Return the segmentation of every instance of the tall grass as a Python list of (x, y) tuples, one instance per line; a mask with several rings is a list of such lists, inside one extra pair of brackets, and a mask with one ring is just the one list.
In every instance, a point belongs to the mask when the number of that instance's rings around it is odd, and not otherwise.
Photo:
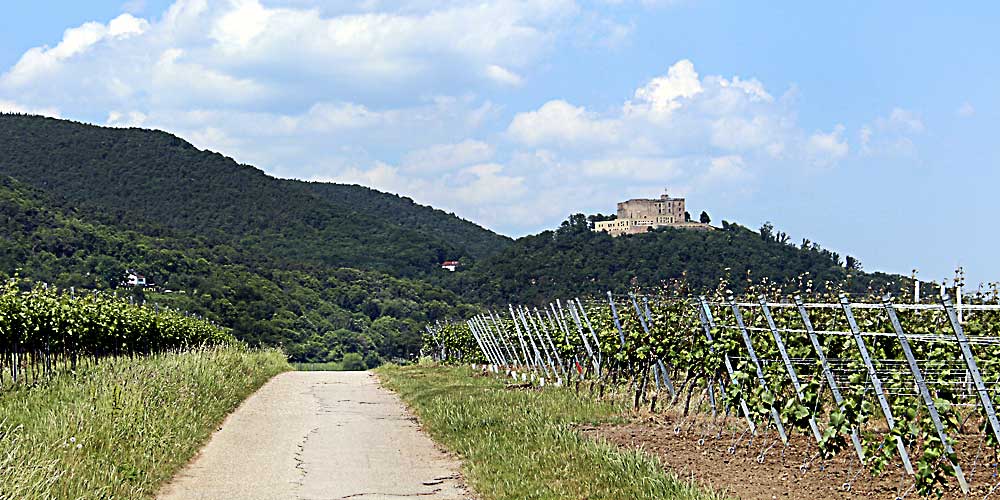
[(622, 413), (615, 405), (576, 395), (571, 389), (547, 388), (541, 391), (508, 387), (496, 378), (475, 376), (468, 368), (419, 365), (405, 367), (385, 366), (376, 370), (387, 387), (399, 393), (415, 410), (423, 425), (435, 439), (462, 457), (467, 481), (484, 498), (490, 500), (563, 499), (687, 499), (696, 500), (721, 498), (671, 474), (665, 472), (657, 459), (638, 451), (627, 451), (580, 435), (575, 428), (582, 424), (592, 425), (615, 420)]
[(251, 350), (238, 345), (162, 354), (139, 358), (111, 358), (82, 372), (61, 374), (37, 387), (18, 387), (0, 396), (0, 499), (31, 499), (148, 498), (193, 456), (221, 422), (239, 403), (273, 376), (290, 368), (281, 352), (273, 350)]

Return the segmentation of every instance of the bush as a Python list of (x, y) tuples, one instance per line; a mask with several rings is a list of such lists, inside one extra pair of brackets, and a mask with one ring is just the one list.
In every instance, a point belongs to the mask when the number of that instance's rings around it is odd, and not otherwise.
[(362, 355), (358, 353), (346, 353), (341, 362), (343, 370), (356, 371), (365, 370), (366, 366)]
[(375, 352), (368, 352), (364, 357), (364, 365), (369, 369), (376, 368), (382, 364), (382, 360), (379, 355)]

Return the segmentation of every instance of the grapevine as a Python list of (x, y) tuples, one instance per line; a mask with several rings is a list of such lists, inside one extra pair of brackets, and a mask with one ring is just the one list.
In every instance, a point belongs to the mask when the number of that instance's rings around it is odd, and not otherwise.
[[(972, 470), (997, 464), (1000, 429), (992, 429), (990, 414), (1000, 402), (1000, 395), (992, 388), (1000, 378), (1000, 309), (995, 296), (976, 295), (964, 321), (955, 322), (950, 298), (914, 306), (874, 291), (868, 296), (848, 297), (828, 283), (823, 294), (812, 293), (812, 284), (803, 278), (799, 291), (792, 294), (767, 282), (749, 285), (744, 296), (733, 297), (724, 281), (710, 295), (693, 295), (680, 281), (656, 290), (639, 290), (584, 299), (563, 299), (539, 306), (511, 306), (508, 311), (494, 311), (465, 322), (450, 323), (428, 328), (427, 345), (442, 344), (448, 354), (442, 360), (491, 364), (516, 377), (519, 373), (561, 384), (588, 379), (600, 384), (634, 391), (635, 405), (668, 390), (670, 404), (686, 419), (690, 412), (707, 409), (693, 396), (709, 397), (714, 416), (727, 409), (757, 432), (781, 431), (790, 436), (803, 436), (821, 461), (848, 453), (875, 476), (903, 469), (912, 482), (900, 495), (910, 491), (935, 497), (952, 488), (969, 489), (961, 464)], [(965, 331), (973, 359), (989, 392), (990, 409), (978, 399), (967, 362), (959, 353), (957, 330)], [(959, 442), (979, 439), (989, 455), (969, 457)]]

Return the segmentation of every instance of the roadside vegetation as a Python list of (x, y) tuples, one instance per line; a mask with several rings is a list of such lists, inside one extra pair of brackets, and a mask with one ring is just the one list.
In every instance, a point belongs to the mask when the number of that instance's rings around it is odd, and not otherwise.
[(271, 377), (290, 368), (282, 352), (275, 350), (254, 350), (235, 345), (138, 357), (124, 356), (103, 359), (98, 365), (83, 367), (75, 372), (66, 372), (31, 386), (18, 386), (0, 395), (0, 500), (46, 498), (148, 498), (191, 459), (227, 415)]
[(477, 377), (468, 368), (421, 365), (402, 367), (387, 365), (376, 370), (387, 387), (397, 392), (416, 412), (424, 428), (440, 443), (461, 456), (467, 483), (486, 500), (507, 500), (585, 498), (589, 500), (608, 499), (722, 499), (721, 495), (705, 491), (685, 480), (664, 471), (656, 459), (642, 452), (625, 450), (580, 435), (576, 428), (618, 420), (624, 408), (616, 404), (577, 396), (571, 389), (554, 387), (541, 390), (510, 387), (494, 377)]

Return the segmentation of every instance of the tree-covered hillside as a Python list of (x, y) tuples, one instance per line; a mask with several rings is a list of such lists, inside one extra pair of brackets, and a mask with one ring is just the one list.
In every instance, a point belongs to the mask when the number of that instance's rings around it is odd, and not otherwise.
[(394, 277), (374, 271), (328, 267), (293, 269), (254, 266), (242, 263), (238, 250), (224, 245), (214, 245), (201, 237), (154, 236), (83, 220), (77, 212), (53, 207), (45, 194), (5, 176), (0, 176), (0, 229), (5, 237), (0, 240), (0, 278), (15, 275), (78, 290), (119, 288), (125, 269), (139, 269), (157, 284), (156, 291), (121, 289), (118, 293), (133, 293), (141, 300), (193, 312), (232, 328), (235, 335), (251, 344), (282, 345), (295, 361), (338, 361), (345, 352), (358, 352), (374, 365), (379, 359), (412, 358), (419, 350), (422, 327), (427, 321), (466, 316), (473, 310), (454, 293), (414, 280)]
[(654, 288), (667, 281), (683, 279), (693, 290), (707, 290), (717, 287), (724, 278), (731, 290), (741, 291), (749, 280), (787, 284), (790, 290), (798, 287), (800, 276), (812, 281), (814, 288), (823, 289), (829, 283), (852, 290), (893, 288), (899, 284), (900, 276), (862, 272), (856, 260), (850, 259), (855, 269), (849, 270), (841, 256), (808, 242), (798, 246), (789, 243), (786, 236), (766, 226), (759, 231), (752, 231), (740, 225), (724, 222), (720, 230), (708, 231), (662, 228), (647, 233), (613, 238), (607, 234), (592, 231), (592, 223), (582, 213), (565, 220), (559, 229), (521, 238), (504, 251), (442, 281), (446, 286), (463, 291), (465, 299), (494, 304), (549, 301), (555, 298), (599, 294), (607, 290), (624, 291), (634, 286)]
[(251, 263), (267, 261), (278, 267), (324, 266), (375, 269), (398, 276), (417, 276), (437, 271), (442, 260), (465, 258), (468, 262), (494, 253), (509, 245), (509, 239), (439, 210), (414, 204), (411, 200), (360, 187), (276, 179), (255, 168), (240, 164), (219, 154), (198, 149), (179, 138), (161, 131), (107, 128), (35, 116), (0, 114), (0, 175), (6, 175), (45, 191), (60, 205), (107, 224), (152, 234), (179, 234), (200, 237), (212, 246), (230, 246)]
[[(750, 279), (797, 286), (802, 275), (820, 289), (830, 282), (856, 292), (867, 287), (890, 288), (899, 283), (899, 276), (863, 273), (855, 259), (845, 258), (807, 242), (797, 246), (767, 226), (756, 232), (725, 221), (717, 231), (665, 229), (617, 238), (591, 231), (593, 216), (573, 215), (556, 230), (512, 240), (445, 212), (364, 187), (277, 179), (215, 153), (200, 150), (170, 134), (151, 130), (106, 128), (40, 117), (0, 114), (0, 276), (15, 275), (80, 289), (119, 287), (125, 270), (136, 269), (157, 285), (140, 293), (149, 301), (194, 311), (233, 329), (235, 335), (253, 344), (282, 345), (295, 361), (336, 361), (349, 351), (377, 359), (411, 356), (418, 351), (422, 324), (447, 317), (467, 317), (477, 305), (548, 301), (556, 297), (591, 295), (682, 279), (695, 289), (715, 288), (723, 278), (735, 292)], [(460, 258), (465, 266), (455, 274), (440, 270), (440, 261)]]
[[(455, 215), (432, 207), (417, 204), (410, 198), (382, 192), (364, 186), (314, 182), (307, 184), (313, 192), (325, 199), (349, 207), (363, 207), (366, 212), (375, 214), (394, 223), (421, 233), (434, 235), (461, 249), (461, 253), (479, 259), (496, 253), (510, 244), (510, 239), (499, 235), (472, 222), (459, 218)], [(451, 259), (458, 259), (462, 255), (455, 254)]]

